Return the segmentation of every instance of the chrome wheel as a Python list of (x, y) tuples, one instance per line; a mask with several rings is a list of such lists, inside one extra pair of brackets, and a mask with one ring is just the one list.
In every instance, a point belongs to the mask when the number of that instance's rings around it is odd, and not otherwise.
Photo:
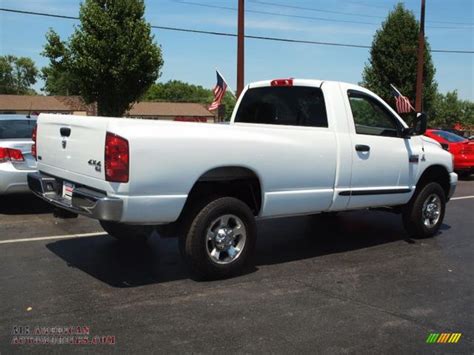
[(226, 214), (216, 219), (212, 222), (207, 230), (206, 235), (207, 240), (206, 243), (207, 252), (212, 261), (219, 264), (228, 264), (233, 262), (240, 256), (245, 245), (247, 235), (245, 225), (239, 217), (231, 214)]
[(433, 228), (438, 222), (440, 218), (441, 214), (441, 201), (440, 197), (436, 194), (430, 194), (423, 204), (422, 211), (422, 217), (425, 227), (429, 228)]

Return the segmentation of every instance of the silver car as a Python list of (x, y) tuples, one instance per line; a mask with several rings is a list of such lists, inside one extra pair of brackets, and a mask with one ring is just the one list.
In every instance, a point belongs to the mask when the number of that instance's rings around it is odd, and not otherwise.
[(0, 195), (16, 193), (22, 193), (30, 191), (27, 184), (27, 174), (36, 171), (36, 161), (31, 152), (33, 143), (32, 138), (32, 134), (33, 130), (36, 125), (36, 119), (27, 117), (26, 115), (19, 115), (8, 114), (4, 115), (0, 115)]

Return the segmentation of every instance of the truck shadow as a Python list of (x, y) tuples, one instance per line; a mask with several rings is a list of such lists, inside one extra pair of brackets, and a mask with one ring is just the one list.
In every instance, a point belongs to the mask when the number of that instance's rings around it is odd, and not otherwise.
[(458, 179), (461, 181), (474, 181), (474, 174), (469, 174), (471, 175), (458, 175)]
[[(258, 225), (259, 233), (256, 256), (256, 267), (249, 273), (258, 271), (258, 266), (284, 263), (297, 260), (309, 259), (324, 255), (349, 252), (384, 244), (400, 241), (416, 245), (417, 241), (409, 238), (403, 229), (400, 216), (382, 212), (357, 211), (345, 213), (335, 216), (316, 216), (298, 217), (260, 221)], [(126, 288), (192, 278), (180, 257), (176, 239), (164, 239), (155, 234), (144, 244), (121, 244), (104, 233), (104, 236), (68, 239), (49, 243), (47, 248), (62, 259), (71, 267), (76, 268), (113, 287)], [(443, 225), (442, 230), (450, 229), (448, 225)]]
[(16, 194), (14, 195), (8, 195), (0, 197), (0, 214), (11, 215), (41, 214), (45, 214), (53, 212), (53, 207), (49, 204), (37, 197), (32, 194)]

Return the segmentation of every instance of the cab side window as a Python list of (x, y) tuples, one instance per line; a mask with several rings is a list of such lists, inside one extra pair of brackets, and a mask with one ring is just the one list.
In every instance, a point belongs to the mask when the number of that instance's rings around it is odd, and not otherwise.
[(395, 118), (387, 109), (376, 100), (365, 94), (351, 91), (348, 94), (356, 131), (357, 134), (383, 136), (396, 137), (400, 137), (400, 130)]

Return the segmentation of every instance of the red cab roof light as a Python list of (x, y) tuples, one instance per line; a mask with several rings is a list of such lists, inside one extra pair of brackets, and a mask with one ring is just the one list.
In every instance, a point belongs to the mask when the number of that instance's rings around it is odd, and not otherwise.
[(293, 78), (290, 78), (286, 79), (276, 79), (271, 81), (271, 86), (293, 86)]
[(129, 145), (126, 139), (112, 133), (107, 132), (105, 146), (105, 176), (107, 181), (112, 182), (118, 182), (127, 183), (129, 180)]

